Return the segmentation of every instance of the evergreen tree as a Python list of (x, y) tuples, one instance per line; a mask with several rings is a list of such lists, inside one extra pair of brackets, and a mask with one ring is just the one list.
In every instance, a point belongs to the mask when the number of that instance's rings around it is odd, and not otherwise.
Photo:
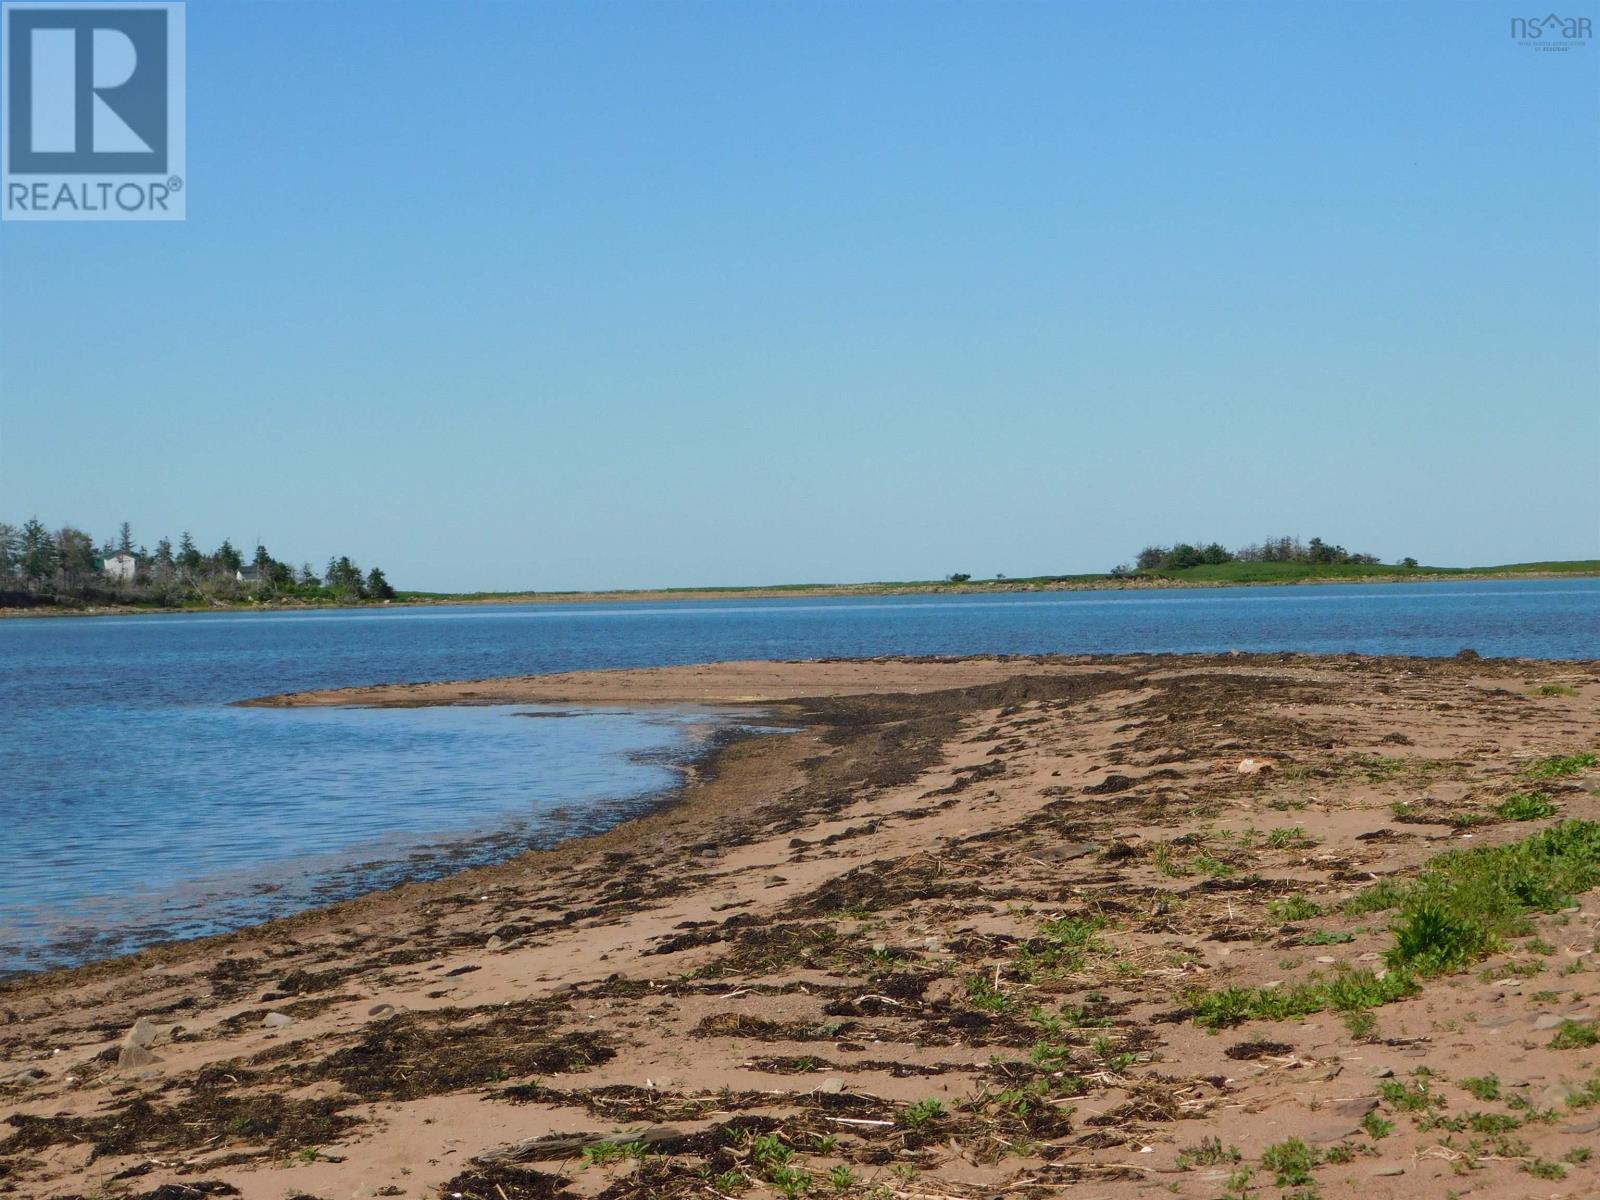
[(177, 563), (187, 577), (193, 577), (199, 574), (203, 561), (202, 556), (195, 544), (191, 535), (187, 530), (181, 534)]
[(63, 577), (62, 582), (67, 590), (74, 590), (87, 578), (96, 574), (97, 553), (92, 537), (83, 531), (71, 526), (64, 526), (55, 536), (57, 551), (57, 567)]
[(330, 559), (325, 577), (325, 585), (332, 590), (342, 593), (353, 593), (360, 597), (363, 586), (363, 578), (359, 568), (347, 555)]
[(133, 554), (133, 542), (130, 523), (124, 520), (119, 527), (117, 547), (118, 552)]
[(275, 564), (271, 556), (263, 544), (258, 543), (256, 547), (253, 560), (256, 576), (256, 583), (258, 588), (274, 582), (272, 569)]
[(23, 527), (21, 537), (21, 575), (33, 587), (37, 589), (53, 577), (57, 564), (56, 546), (42, 522), (36, 517), (29, 519)]
[(0, 522), (0, 582), (9, 580), (17, 572), (21, 550), (21, 542), (20, 531), (10, 524)]
[(233, 576), (243, 564), (243, 559), (237, 549), (232, 546), (230, 539), (226, 539), (213, 555), (213, 559), (219, 571)]
[(395, 589), (390, 585), (381, 569), (374, 567), (369, 573), (366, 580), (366, 591), (369, 598), (379, 600), (386, 600), (393, 599), (396, 594)]

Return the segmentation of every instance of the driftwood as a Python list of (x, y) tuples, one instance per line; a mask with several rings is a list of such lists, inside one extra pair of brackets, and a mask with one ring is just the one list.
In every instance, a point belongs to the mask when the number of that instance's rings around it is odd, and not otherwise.
[(652, 1125), (602, 1134), (585, 1132), (547, 1135), (501, 1146), (477, 1156), (478, 1161), (486, 1163), (512, 1163), (546, 1161), (573, 1157), (589, 1147), (605, 1144), (637, 1144), (650, 1145), (686, 1137), (688, 1131), (668, 1126)]

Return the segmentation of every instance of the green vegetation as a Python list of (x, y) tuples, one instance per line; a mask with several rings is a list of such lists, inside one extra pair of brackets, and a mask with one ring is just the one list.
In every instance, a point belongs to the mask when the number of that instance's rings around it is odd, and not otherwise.
[(1302, 1187), (1312, 1183), (1311, 1171), (1321, 1162), (1321, 1156), (1316, 1150), (1297, 1137), (1293, 1137), (1269, 1147), (1263, 1153), (1261, 1161), (1263, 1168), (1274, 1173), (1275, 1183), (1281, 1187)]
[(1524, 775), (1531, 778), (1545, 779), (1560, 778), (1576, 775), (1595, 767), (1600, 760), (1594, 752), (1582, 752), (1566, 756), (1549, 756), (1534, 760), (1524, 766), (1522, 770)]
[(1281, 900), (1270, 901), (1267, 906), (1269, 915), (1272, 919), (1284, 922), (1294, 922), (1312, 919), (1321, 915), (1322, 910), (1319, 905), (1305, 897), (1297, 894)]
[(0, 608), (95, 605), (164, 608), (203, 607), (226, 604), (386, 601), (398, 596), (379, 567), (364, 573), (347, 555), (331, 558), (321, 578), (307, 562), (297, 568), (275, 558), (259, 543), (248, 562), (228, 538), (212, 553), (201, 553), (188, 531), (182, 534), (176, 547), (163, 536), (152, 551), (134, 541), (130, 524), (123, 522), (116, 537), (96, 545), (92, 536), (70, 525), (51, 532), (35, 517), (18, 527), (0, 522)]
[(1225, 1148), (1218, 1137), (1206, 1137), (1197, 1145), (1186, 1148), (1177, 1157), (1177, 1167), (1182, 1170), (1192, 1169), (1197, 1166), (1213, 1166), (1238, 1164), (1242, 1159), (1242, 1155), (1236, 1146), (1230, 1145)]
[(1354, 1039), (1363, 1041), (1375, 1038), (1377, 1031), (1377, 1022), (1370, 1009), (1358, 1009), (1347, 1011), (1344, 1015), (1344, 1020), (1347, 1030)]
[(1600, 560), (1508, 564), (1485, 567), (1455, 568), (1424, 566), (1410, 556), (1388, 565), (1370, 553), (1354, 553), (1316, 537), (1303, 544), (1295, 537), (1278, 537), (1230, 551), (1219, 543), (1199, 544), (1148, 545), (1137, 555), (1133, 564), (1118, 565), (1109, 573), (1112, 579), (1152, 578), (1197, 583), (1235, 584), (1479, 574), (1496, 575), (1531, 573), (1600, 574)]
[(1564, 1020), (1549, 1044), (1550, 1048), (1559, 1049), (1585, 1049), (1600, 1045), (1600, 1025), (1595, 1021), (1586, 1021)]
[(1011, 997), (999, 990), (987, 976), (978, 974), (970, 977), (967, 982), (968, 1002), (973, 1008), (990, 1013), (1003, 1013), (1009, 1011), (1013, 1005)]
[(1531, 689), (1533, 695), (1544, 697), (1575, 697), (1579, 695), (1578, 690), (1566, 685), (1552, 683), (1537, 686)]
[(1541, 819), (1554, 815), (1557, 811), (1557, 807), (1544, 792), (1514, 793), (1499, 804), (1495, 810), (1501, 818), (1512, 821), (1525, 821)]
[(1530, 912), (1553, 912), (1570, 903), (1573, 896), (1600, 884), (1600, 822), (1568, 821), (1506, 846), (1449, 852), (1434, 859), (1406, 892), (1394, 930), (1396, 942), (1386, 958), (1391, 968), (1415, 970), (1425, 975), (1457, 970), (1497, 948), (1505, 937), (1527, 933)]
[(1232, 987), (1197, 995), (1193, 999), (1196, 1023), (1213, 1030), (1224, 1028), (1250, 1019), (1273, 1020), (1297, 1019), (1330, 1009), (1342, 1012), (1354, 1012), (1377, 1006), (1414, 994), (1419, 988), (1409, 973), (1391, 971), (1381, 977), (1368, 970), (1355, 970), (1346, 968), (1328, 979), (1316, 978), (1298, 985), (1260, 988)]
[(906, 1127), (912, 1129), (920, 1128), (942, 1115), (943, 1111), (942, 1104), (938, 1099), (930, 1098), (907, 1105), (901, 1112), (900, 1117), (901, 1123)]
[(1425, 1112), (1440, 1105), (1439, 1097), (1429, 1088), (1427, 1080), (1404, 1082), (1396, 1080), (1386, 1080), (1381, 1082), (1378, 1089), (1381, 1099), (1397, 1111), (1414, 1113)]
[(1395, 1123), (1375, 1111), (1367, 1113), (1360, 1123), (1363, 1130), (1374, 1140), (1380, 1140), (1391, 1135), (1395, 1128)]
[(1486, 1102), (1497, 1100), (1500, 1096), (1500, 1082), (1496, 1075), (1491, 1074), (1483, 1076), (1470, 1077), (1460, 1080), (1460, 1086), (1476, 1099)]
[(636, 1141), (626, 1142), (601, 1142), (584, 1148), (581, 1156), (584, 1167), (607, 1165), (628, 1158), (641, 1158), (649, 1154), (646, 1144)]
[[(1568, 821), (1509, 845), (1449, 852), (1434, 858), (1411, 885), (1403, 889), (1386, 880), (1345, 903), (1345, 912), (1399, 908), (1392, 930), (1396, 941), (1386, 955), (1386, 974), (1341, 967), (1332, 978), (1316, 977), (1296, 985), (1259, 988), (1237, 987), (1191, 994), (1195, 1022), (1214, 1031), (1249, 1019), (1294, 1020), (1328, 1009), (1354, 1015), (1417, 992), (1417, 978), (1459, 970), (1497, 949), (1506, 938), (1530, 933), (1530, 913), (1558, 911), (1580, 893), (1600, 884), (1600, 822)], [(1577, 1040), (1587, 1035), (1563, 1028), (1562, 1033)], [(1365, 1021), (1356, 1018), (1354, 1026), (1371, 1032)]]
[(1029, 943), (1017, 965), (1017, 971), (1025, 980), (1043, 975), (1068, 973), (1080, 969), (1091, 955), (1106, 952), (1107, 946), (1097, 935), (1107, 922), (1102, 918), (1066, 917), (1044, 921), (1039, 927), (1035, 938)]

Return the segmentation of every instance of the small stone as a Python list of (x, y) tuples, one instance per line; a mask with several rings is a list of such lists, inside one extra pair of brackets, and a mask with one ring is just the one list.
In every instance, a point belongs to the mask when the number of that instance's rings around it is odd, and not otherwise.
[(1600, 1115), (1588, 1119), (1571, 1123), (1563, 1127), (1563, 1132), (1571, 1134), (1588, 1134), (1600, 1132)]
[(274, 1029), (286, 1028), (295, 1024), (295, 1019), (287, 1014), (281, 1012), (273, 1011), (266, 1014), (262, 1022), (263, 1028)]
[(491, 935), (484, 944), (485, 951), (495, 951), (501, 949), (505, 944), (505, 940), (498, 935)]
[(1547, 1030), (1557, 1028), (1562, 1025), (1564, 1018), (1554, 1014), (1541, 1014), (1534, 1020), (1534, 1029), (1539, 1030)]
[(386, 1003), (380, 1003), (373, 1006), (369, 1009), (369, 1017), (381, 1019), (392, 1015), (397, 1011), (394, 1005)]
[(118, 1062), (118, 1067), (122, 1069), (132, 1069), (147, 1066), (160, 1061), (147, 1047), (136, 1045), (122, 1047), (119, 1053)]
[(162, 1036), (163, 1028), (149, 1018), (140, 1016), (124, 1037), (122, 1045), (126, 1048), (145, 1048), (154, 1044)]
[(1334, 964), (1337, 960), (1334, 956), (1322, 955), (1315, 957), (1315, 961), (1320, 964), (1329, 965)]
[(829, 1076), (822, 1080), (817, 1089), (819, 1092), (834, 1094), (842, 1093), (846, 1086), (846, 1080), (839, 1076)]
[(1540, 1094), (1539, 1107), (1543, 1109), (1554, 1109), (1558, 1110), (1566, 1108), (1570, 1100), (1580, 1094), (1580, 1089), (1566, 1083), (1558, 1083), (1546, 1087)]
[(1373, 1077), (1381, 1079), (1393, 1078), (1395, 1074), (1393, 1067), (1381, 1066), (1374, 1066), (1371, 1071)]
[(1405, 1174), (1405, 1168), (1399, 1164), (1386, 1164), (1375, 1169), (1373, 1173), (1374, 1177), (1393, 1177), (1400, 1176)]
[(12, 1071), (0, 1076), (0, 1082), (31, 1082), (47, 1078), (47, 1072), (37, 1067), (24, 1067)]

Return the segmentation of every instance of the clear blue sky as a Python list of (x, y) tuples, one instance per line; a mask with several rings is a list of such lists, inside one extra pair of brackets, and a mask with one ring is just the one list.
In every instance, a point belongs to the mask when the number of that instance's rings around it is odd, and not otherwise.
[(1600, 555), (1600, 42), (1564, 55), (1525, 51), (1507, 36), (1516, 3), (578, 3), (191, 2), (187, 223), (0, 225), (0, 518), (77, 522), (102, 537), (127, 518), (142, 542), (189, 527), (208, 549), (226, 536), (297, 561), (346, 551), (403, 586), (450, 589), (843, 580), (1104, 570), (1150, 540), (1216, 538), (1233, 545), (1283, 531), (1442, 564)]

